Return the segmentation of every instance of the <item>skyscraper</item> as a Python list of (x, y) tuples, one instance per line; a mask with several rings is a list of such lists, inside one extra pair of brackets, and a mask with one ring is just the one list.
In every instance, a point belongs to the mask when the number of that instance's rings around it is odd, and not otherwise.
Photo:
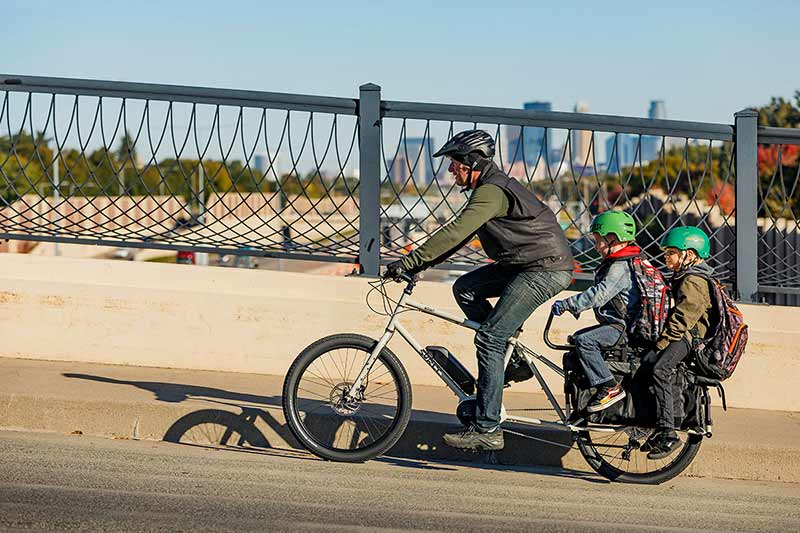
[[(654, 136), (642, 136), (642, 161), (651, 161), (658, 158), (661, 148), (662, 138)], [(652, 100), (648, 112), (648, 118), (653, 119), (666, 119), (666, 112), (664, 100)]]
[[(594, 156), (594, 150), (592, 144), (592, 138), (593, 132), (586, 130), (573, 130), (571, 141), (571, 152), (573, 167), (577, 168), (584, 167), (588, 170), (593, 170), (595, 165)], [(578, 102), (573, 110), (577, 113), (587, 113), (589, 109), (588, 103), (584, 102)]]
[(430, 183), (434, 178), (436, 161), (432, 161), (431, 149), (435, 141), (426, 137), (416, 138), (409, 137), (405, 139), (405, 152), (401, 144), (400, 152), (402, 156), (407, 158), (410, 168), (413, 172), (416, 184), (422, 185)]
[(630, 134), (620, 134), (613, 136), (606, 140), (606, 155), (607, 169), (609, 173), (619, 173), (623, 168), (632, 166), (636, 159), (636, 154), (639, 136)]
[(251, 170), (253, 172), (255, 179), (276, 182), (276, 176), (280, 177), (279, 166), (279, 158), (276, 154), (272, 162), (266, 154), (255, 154), (252, 159)]
[(653, 100), (650, 104), (649, 112), (648, 113), (648, 117), (652, 119), (665, 119), (666, 115), (665, 104), (663, 100)]
[[(540, 156), (544, 160), (547, 154), (544, 150), (549, 150), (552, 146), (552, 135), (549, 129), (534, 127), (525, 127), (522, 132), (523, 142), (525, 153), (525, 160), (529, 165), (534, 164)], [(531, 111), (552, 112), (552, 106), (551, 102), (537, 101), (523, 103), (523, 109)]]
[[(549, 129), (538, 127), (507, 126), (505, 130), (506, 136), (506, 142), (502, 149), (504, 162), (509, 165), (527, 166), (531, 172), (541, 156), (542, 163), (548, 154), (543, 150), (546, 142), (546, 149), (550, 150), (552, 137)], [(552, 104), (548, 102), (535, 101), (523, 103), (523, 110), (541, 111), (548, 112), (552, 111)]]
[(395, 156), (389, 167), (389, 177), (392, 183), (393, 183), (398, 187), (402, 188), (406, 186), (410, 175), (410, 166), (409, 162), (405, 156), (405, 152), (401, 149)]

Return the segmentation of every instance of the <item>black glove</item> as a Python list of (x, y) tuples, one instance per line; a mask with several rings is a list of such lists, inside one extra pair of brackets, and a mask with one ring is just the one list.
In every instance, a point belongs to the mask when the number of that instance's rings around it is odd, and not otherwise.
[(386, 270), (383, 277), (391, 279), (396, 279), (402, 274), (406, 272), (406, 270), (401, 259), (390, 263), (386, 265)]

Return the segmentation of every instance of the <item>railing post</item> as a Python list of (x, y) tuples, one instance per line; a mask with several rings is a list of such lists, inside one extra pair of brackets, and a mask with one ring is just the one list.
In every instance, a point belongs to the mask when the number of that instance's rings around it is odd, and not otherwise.
[(380, 86), (370, 83), (361, 86), (358, 110), (359, 142), (359, 235), (360, 239), (359, 258), (361, 273), (370, 276), (378, 276), (380, 268), (380, 192), (381, 170), (381, 118), (380, 114), (381, 92)]
[(735, 164), (736, 173), (736, 288), (738, 299), (744, 302), (757, 302), (758, 294), (758, 269), (757, 192), (757, 124), (758, 112), (747, 109), (735, 114), (736, 144)]

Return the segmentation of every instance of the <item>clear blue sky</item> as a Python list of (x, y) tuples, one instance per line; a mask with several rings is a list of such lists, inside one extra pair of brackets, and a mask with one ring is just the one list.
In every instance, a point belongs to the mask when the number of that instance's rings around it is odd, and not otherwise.
[(192, 1), (71, 1), (11, 0), (4, 3), (4, 21), (0, 41), (3, 73), (171, 83), (353, 97), (361, 83), (374, 82), (382, 86), (384, 98), (390, 99), (514, 107), (528, 100), (552, 100), (555, 110), (571, 110), (577, 99), (589, 102), (591, 112), (643, 116), (651, 99), (665, 99), (669, 118), (731, 123), (733, 113), (741, 108), (766, 103), (771, 95), (790, 97), (799, 86), (800, 2), (789, 0), (752, 1), (488, 2), (385, 1), (356, 2), (310, 1), (280, 2)]

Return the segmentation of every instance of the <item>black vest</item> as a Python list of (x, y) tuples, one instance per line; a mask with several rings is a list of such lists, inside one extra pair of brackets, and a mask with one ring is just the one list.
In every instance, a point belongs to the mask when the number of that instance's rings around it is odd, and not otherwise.
[(486, 184), (496, 185), (504, 191), (509, 202), (509, 210), (507, 216), (494, 218), (485, 223), (476, 233), (487, 256), (502, 265), (518, 267), (523, 270), (573, 271), (573, 258), (566, 238), (552, 211), (531, 192), (522, 186), (516, 179), (508, 177), (493, 163), (489, 162), (483, 170), (478, 180), (476, 188)]

